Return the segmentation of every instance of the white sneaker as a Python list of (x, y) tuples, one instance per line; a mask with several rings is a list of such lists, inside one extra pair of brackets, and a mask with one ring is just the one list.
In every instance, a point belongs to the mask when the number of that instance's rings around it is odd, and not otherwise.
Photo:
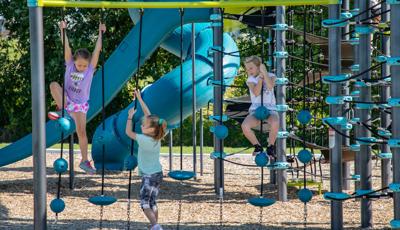
[(152, 230), (163, 230), (163, 228), (158, 224), (154, 225), (151, 229)]

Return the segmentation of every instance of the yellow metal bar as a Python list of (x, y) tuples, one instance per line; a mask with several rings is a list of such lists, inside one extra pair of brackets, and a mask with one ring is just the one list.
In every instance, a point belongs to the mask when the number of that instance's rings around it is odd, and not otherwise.
[(128, 2), (106, 1), (79, 1), (57, 0), (38, 0), (38, 4), (44, 7), (61, 7), (84, 8), (226, 8), (249, 7), (276, 6), (313, 5), (317, 5), (338, 4), (339, 0), (256, 0), (228, 1), (210, 1), (188, 2)]

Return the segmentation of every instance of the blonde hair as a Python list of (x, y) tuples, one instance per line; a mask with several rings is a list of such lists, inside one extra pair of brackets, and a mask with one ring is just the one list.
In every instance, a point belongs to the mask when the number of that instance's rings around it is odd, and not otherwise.
[(252, 56), (246, 57), (245, 60), (245, 64), (249, 63), (253, 63), (254, 64), (258, 67), (260, 67), (260, 66), (262, 63), (262, 61), (260, 57), (253, 55)]
[(165, 120), (160, 118), (156, 115), (150, 115), (146, 117), (145, 120), (149, 121), (150, 127), (153, 128), (154, 128), (154, 132), (152, 136), (155, 140), (160, 140), (164, 137), (166, 133), (167, 123)]

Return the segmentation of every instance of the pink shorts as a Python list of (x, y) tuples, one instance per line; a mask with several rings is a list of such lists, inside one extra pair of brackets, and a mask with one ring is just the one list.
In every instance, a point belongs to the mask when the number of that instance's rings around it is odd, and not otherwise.
[(65, 108), (68, 113), (75, 112), (81, 112), (86, 114), (89, 108), (89, 106), (88, 102), (82, 103), (83, 104), (76, 103), (72, 101), (67, 97), (67, 104)]

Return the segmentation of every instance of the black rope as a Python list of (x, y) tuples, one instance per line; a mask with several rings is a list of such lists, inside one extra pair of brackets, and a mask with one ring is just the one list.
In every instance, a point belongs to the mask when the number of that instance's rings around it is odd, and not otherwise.
[[(66, 69), (65, 64), (64, 64), (63, 73), (61, 73), (61, 76), (63, 80), (62, 89), (62, 102), (61, 115), (64, 119), (65, 113), (64, 109), (65, 103), (65, 99), (64, 101), (65, 95), (65, 80), (64, 73)], [(66, 48), (65, 42), (66, 38), (66, 29), (64, 28), (62, 28), (62, 38), (63, 50), (62, 55), (63, 55), (61, 60), (64, 60), (62, 63), (65, 63), (65, 58)], [(58, 173), (57, 192), (57, 199), (60, 199), (61, 193), (61, 173)], [(60, 159), (64, 158), (63, 157), (63, 150), (64, 136), (64, 132), (65, 131), (61, 130), (61, 140)], [(62, 8), (61, 11), (62, 19), (64, 23), (65, 17), (65, 8)], [(58, 214), (58, 213), (56, 213), (56, 220), (57, 222)]]
[(345, 134), (336, 128), (328, 122), (325, 122), (326, 124), (336, 132), (342, 136), (343, 136), (352, 140), (354, 140), (364, 142), (374, 144), (387, 144), (387, 142), (385, 141), (375, 141), (365, 140), (358, 138), (352, 137), (348, 135)]
[(329, 82), (336, 83), (349, 81), (349, 80), (357, 78), (363, 75), (364, 74), (369, 72), (375, 69), (376, 69), (382, 65), (386, 63), (386, 61), (379, 63), (378, 64), (371, 67), (357, 74), (345, 79), (339, 80), (334, 80), (324, 79), (324, 81)]
[[(104, 77), (105, 72), (104, 67), (105, 67), (104, 63), (105, 63), (104, 57), (104, 53), (103, 46), (104, 48), (103, 39), (103, 31), (101, 31), (101, 44), (102, 44), (100, 52), (101, 56), (101, 69), (102, 83), (101, 87), (102, 93), (102, 127), (103, 133), (105, 130), (105, 121), (106, 117), (105, 108), (105, 75)], [(105, 145), (103, 141), (102, 143), (102, 172), (101, 191), (101, 195), (104, 195), (104, 190), (105, 172), (105, 163), (104, 165), (105, 157)], [(101, 16), (100, 23), (103, 23), (104, 19), (104, 13), (102, 9), (101, 12)]]
[[(134, 76), (135, 82), (135, 86), (136, 90), (138, 89), (139, 79), (140, 62), (141, 54), (142, 42), (142, 38), (143, 18), (144, 10), (140, 8), (139, 13), (140, 17), (139, 28), (139, 41), (138, 46), (137, 67), (137, 71), (135, 75)], [(127, 228), (130, 229), (130, 203), (131, 197), (132, 177), (132, 169), (130, 169), (129, 172), (128, 194), (128, 198), (127, 219)], [(130, 155), (133, 156), (134, 154), (134, 141), (132, 138), (131, 142)], [(133, 132), (134, 130), (135, 132), (136, 122), (134, 122), (132, 128)], [(136, 98), (134, 105), (135, 110), (137, 107), (137, 102), (138, 100)]]
[(181, 29), (180, 38), (180, 170), (184, 169), (183, 168), (183, 21), (184, 11), (181, 7), (181, 9), (179, 9), (180, 17), (180, 31)]
[(386, 0), (384, 0), (380, 2), (366, 9), (367, 10), (362, 11), (357, 14), (352, 16), (352, 17), (337, 21), (338, 22), (326, 23), (325, 24), (329, 26), (334, 25), (335, 25), (345, 22), (349, 21), (363, 14), (368, 12), (377, 6), (384, 2), (386, 2)]
[[(262, 17), (261, 18), (261, 22), (262, 26), (261, 31), (261, 45), (262, 43), (261, 56), (262, 64), (264, 64), (265, 46), (265, 10), (264, 6), (261, 10)], [(264, 196), (263, 195), (264, 185), (264, 167), (261, 167), (261, 176), (260, 193), (260, 197)], [(264, 93), (264, 83), (266, 79), (263, 78), (261, 88), (261, 107), (263, 107), (264, 101), (264, 97), (263, 99)], [(263, 145), (263, 123), (261, 119), (260, 124), (260, 142), (261, 148)], [(265, 76), (263, 77), (267, 77), (269, 76)], [(267, 142), (267, 146), (268, 148), (268, 144)]]
[(373, 83), (374, 82), (378, 82), (382, 80), (384, 80), (392, 77), (390, 76), (392, 75), (388, 75), (380, 78), (372, 79), (366, 79), (360, 80), (364, 82), (369, 82)]
[[(305, 110), (306, 106), (306, 83), (305, 79), (308, 79), (307, 65), (306, 58), (306, 48), (307, 42), (305, 38), (306, 38), (307, 32), (307, 6), (305, 6), (304, 9), (303, 28), (303, 38), (304, 36), (303, 43), (303, 66), (304, 70), (303, 75), (303, 108), (301, 109)], [(303, 146), (303, 150), (307, 149), (306, 148), (306, 139), (305, 141), (306, 135), (306, 124), (302, 124), (303, 138), (303, 143), (302, 141)], [(304, 168), (303, 187), (306, 188), (306, 175), (305, 170), (306, 172), (306, 167), (304, 164)]]
[(344, 198), (338, 198), (330, 197), (327, 199), (339, 201), (343, 201), (351, 199), (364, 198), (364, 199), (366, 198), (370, 198), (369, 195), (373, 195), (375, 193), (386, 190), (390, 187), (385, 187), (377, 190), (373, 190), (369, 192), (363, 194), (357, 195), (353, 195), (357, 193), (353, 193), (350, 197)]
[(381, 135), (371, 128), (370, 128), (368, 124), (365, 124), (364, 122), (360, 123), (367, 129), (373, 133), (375, 135), (383, 139), (387, 140), (391, 139), (384, 136)]

